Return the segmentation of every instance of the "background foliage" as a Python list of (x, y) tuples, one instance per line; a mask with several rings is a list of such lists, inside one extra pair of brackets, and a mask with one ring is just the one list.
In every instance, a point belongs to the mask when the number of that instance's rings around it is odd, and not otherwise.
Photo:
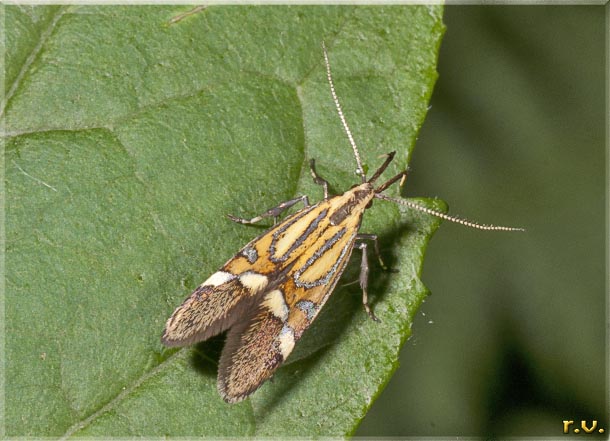
[(441, 195), (450, 205), (449, 211), (482, 221), (524, 226), (526, 234), (487, 234), (444, 223), (432, 242), (425, 262), (423, 280), (432, 292), (415, 320), (413, 335), (401, 353), (401, 367), (358, 430), (358, 435), (426, 435), (533, 436), (562, 437), (562, 420), (596, 420), (609, 433), (607, 398), (607, 269), (604, 262), (607, 239), (607, 155), (604, 143), (608, 118), (605, 106), (607, 91), (607, 6), (447, 6), (444, 17), (447, 28), (439, 59), (439, 78), (411, 165), (407, 195)]

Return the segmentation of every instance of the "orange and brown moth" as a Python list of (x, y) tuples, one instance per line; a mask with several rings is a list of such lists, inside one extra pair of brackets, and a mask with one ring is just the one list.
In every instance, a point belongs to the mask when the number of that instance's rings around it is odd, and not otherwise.
[(376, 235), (358, 233), (363, 215), (375, 199), (390, 201), (448, 220), (478, 229), (513, 231), (522, 229), (477, 224), (438, 212), (406, 200), (389, 197), (383, 193), (390, 185), (405, 179), (407, 172), (403, 171), (377, 186), (377, 182), (394, 157), (394, 152), (387, 155), (383, 163), (367, 180), (358, 150), (345, 119), (334, 88), (326, 49), (323, 45), (324, 58), (330, 90), (343, 126), (353, 150), (361, 183), (340, 195), (329, 197), (328, 182), (318, 175), (311, 159), (311, 172), (314, 182), (323, 186), (325, 199), (311, 206), (306, 195), (284, 202), (260, 215), (249, 220), (228, 216), (234, 221), (249, 225), (269, 217), (277, 218), (282, 212), (300, 202), (304, 204), (304, 208), (289, 216), (249, 243), (195, 290), (174, 312), (167, 322), (161, 341), (168, 346), (182, 346), (205, 340), (228, 329), (226, 343), (220, 358), (218, 378), (218, 390), (225, 401), (232, 403), (240, 401), (252, 394), (289, 356), (295, 345), (314, 320), (337, 284), (355, 247), (362, 251), (360, 283), (364, 308), (372, 319), (377, 320), (367, 303), (368, 267), (367, 250), (370, 243), (382, 266)]

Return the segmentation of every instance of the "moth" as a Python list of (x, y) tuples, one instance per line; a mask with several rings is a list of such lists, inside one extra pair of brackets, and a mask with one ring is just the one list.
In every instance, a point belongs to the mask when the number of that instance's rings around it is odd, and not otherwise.
[(368, 249), (371, 244), (382, 266), (377, 235), (359, 233), (363, 214), (376, 198), (412, 208), (437, 217), (478, 229), (513, 231), (522, 229), (478, 224), (444, 214), (403, 199), (389, 197), (383, 193), (389, 186), (406, 178), (406, 170), (380, 184), (376, 183), (394, 158), (394, 152), (388, 154), (381, 165), (370, 178), (366, 177), (358, 149), (343, 114), (333, 83), (327, 50), (323, 44), (324, 59), (330, 91), (340, 119), (352, 148), (361, 182), (342, 194), (330, 197), (328, 189), (329, 183), (316, 172), (314, 159), (310, 161), (311, 174), (315, 183), (323, 187), (324, 199), (311, 206), (306, 195), (282, 203), (251, 219), (229, 216), (234, 222), (252, 224), (269, 217), (277, 218), (281, 213), (298, 203), (305, 205), (250, 242), (204, 282), (177, 308), (168, 320), (162, 335), (162, 342), (168, 346), (182, 346), (205, 340), (227, 330), (226, 342), (220, 358), (218, 373), (218, 390), (224, 400), (233, 403), (243, 400), (261, 386), (289, 356), (295, 345), (317, 316), (337, 284), (355, 248), (362, 251), (360, 282), (364, 309), (373, 320), (377, 320), (368, 303)]

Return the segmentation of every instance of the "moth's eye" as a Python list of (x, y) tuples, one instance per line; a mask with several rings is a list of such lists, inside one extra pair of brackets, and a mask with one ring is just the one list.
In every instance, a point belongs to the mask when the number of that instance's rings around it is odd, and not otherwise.
[(370, 208), (372, 206), (373, 202), (373, 200), (370, 200), (367, 204), (365, 208), (366, 209)]
[(355, 184), (351, 186), (350, 189), (350, 190), (355, 188), (358, 187), (358, 184)]

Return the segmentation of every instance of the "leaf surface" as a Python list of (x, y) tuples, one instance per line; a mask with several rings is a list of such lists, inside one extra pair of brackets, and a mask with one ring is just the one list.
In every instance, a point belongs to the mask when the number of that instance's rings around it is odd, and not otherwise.
[[(192, 7), (177, 6), (89, 6), (35, 7), (5, 6), (7, 34), (16, 37), (5, 53), (10, 65), (2, 117), (6, 155), (6, 434), (12, 436), (287, 436), (346, 435), (353, 431), (396, 367), (399, 348), (409, 335), (412, 318), (427, 291), (419, 279), (425, 246), (439, 221), (380, 201), (366, 214), (362, 232), (379, 234), (384, 258), (399, 273), (384, 273), (372, 263), (370, 299), (381, 324), (371, 322), (363, 311), (358, 285), (339, 287), (284, 367), (246, 402), (227, 406), (216, 393), (216, 369), (222, 337), (181, 350), (163, 348), (159, 339), (165, 320), (187, 295), (264, 227), (234, 225), (225, 215), (254, 216), (284, 200), (307, 193), (314, 202), (321, 197), (321, 189), (310, 181), (308, 159), (316, 158), (319, 171), (338, 193), (357, 183), (353, 155), (334, 108), (324, 71), (321, 41), (328, 45), (337, 91), (367, 168), (374, 169), (382, 162), (378, 155), (396, 150), (398, 156), (387, 177), (405, 167), (425, 114), (436, 76), (435, 65), (443, 29), (441, 7), (295, 7), (212, 6), (168, 26), (169, 20)], [(357, 279), (358, 265), (355, 261), (343, 276), (346, 283)], [(443, 210), (443, 202), (420, 200), (421, 204)]]

